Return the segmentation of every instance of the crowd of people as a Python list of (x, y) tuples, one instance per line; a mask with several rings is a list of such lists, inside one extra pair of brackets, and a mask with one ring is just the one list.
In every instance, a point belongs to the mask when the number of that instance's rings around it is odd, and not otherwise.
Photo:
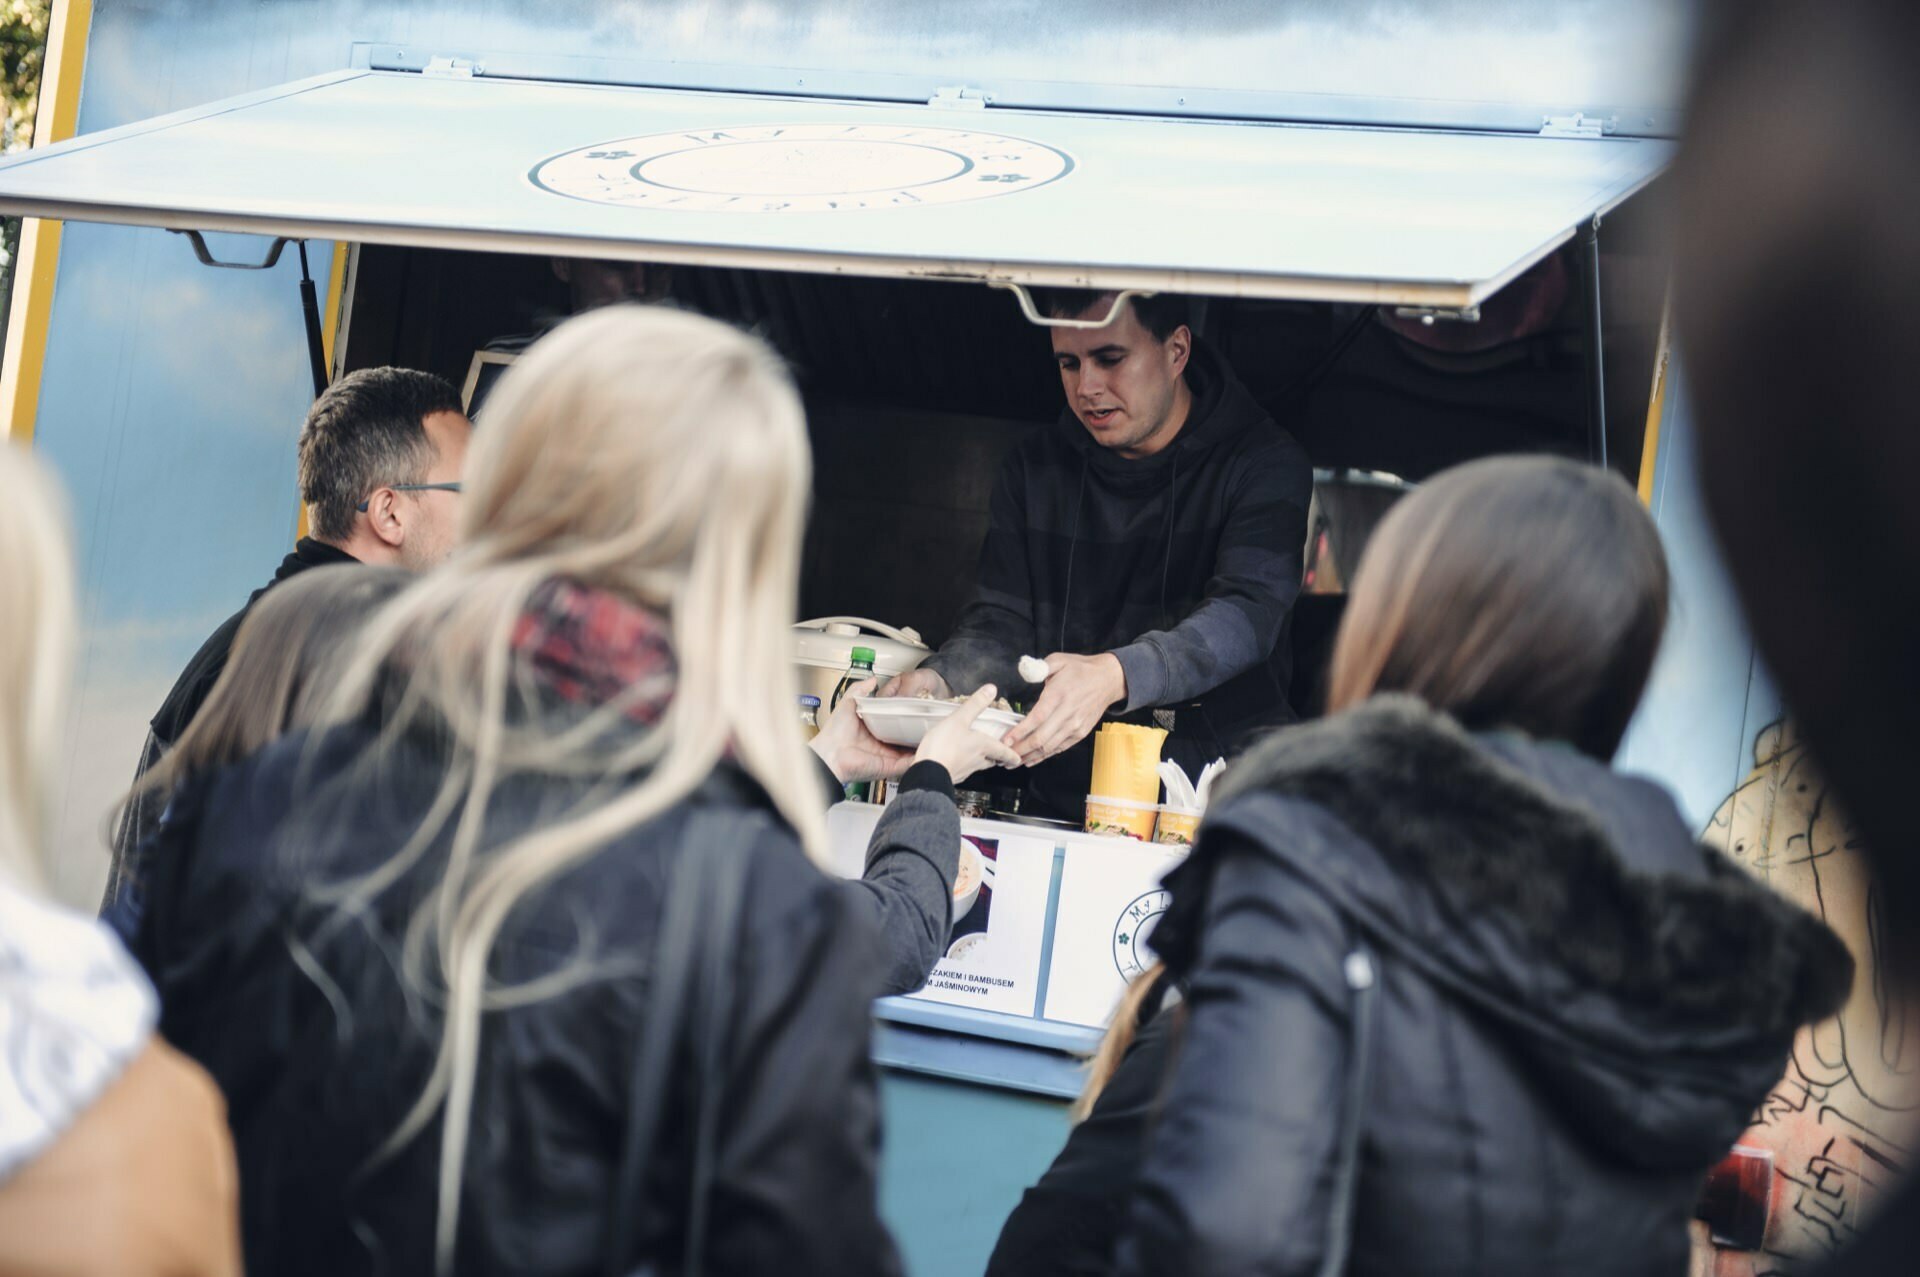
[[(300, 434), (300, 485), (312, 533), (182, 674), (112, 827), (114, 873), (98, 923), (47, 899), (47, 805), (74, 627), (73, 572), (56, 484), (17, 448), (0, 452), (0, 1271), (44, 1273), (878, 1273), (901, 1269), (875, 1198), (880, 1119), (868, 1038), (872, 998), (919, 986), (944, 948), (960, 845), (956, 782), (1063, 753), (1072, 730), (1004, 744), (970, 725), (997, 690), (986, 684), (912, 752), (875, 740), (848, 704), (805, 740), (787, 650), (811, 462), (799, 395), (770, 349), (711, 319), (625, 304), (573, 318), (537, 340), (491, 393), (485, 430), (471, 432), (452, 388), (427, 374), (380, 368), (346, 376), (317, 400)], [(1100, 1049), (1068, 1143), (1005, 1225), (993, 1274), (1683, 1273), (1698, 1188), (1778, 1076), (1796, 1030), (1833, 1012), (1853, 978), (1839, 939), (1690, 837), (1666, 792), (1609, 766), (1660, 647), (1670, 584), (1657, 530), (1620, 478), (1567, 460), (1497, 457), (1441, 473), (1395, 507), (1364, 553), (1335, 645), (1327, 717), (1272, 729), (1232, 761), (1154, 939), (1161, 962), (1133, 985)], [(1710, 37), (1680, 215), (1711, 505), (1762, 644), (1875, 848), (1897, 848), (1914, 618), (1858, 586), (1859, 537), (1892, 559), (1874, 579), (1903, 600), (1920, 577), (1894, 363), (1800, 358), (1791, 316), (1844, 303), (1912, 351), (1914, 256), (1876, 199), (1782, 205), (1776, 218), (1719, 219), (1758, 174), (1743, 83), (1793, 49), (1808, 110), (1843, 119), (1834, 69), (1912, 97), (1894, 42), (1780, 15)], [(857, 881), (825, 873), (826, 808), (849, 780), (898, 783)], [(1894, 1207), (1847, 1271), (1901, 1271), (1912, 1214)], [(1864, 461), (1846, 501), (1788, 499), (1761, 520), (1752, 493), (1841, 496), (1820, 442)], [(1785, 592), (1858, 639), (1847, 662), (1810, 643)], [(1815, 433), (1836, 367), (1867, 415)], [(1832, 172), (1884, 185), (1912, 209), (1911, 173), (1843, 164)], [(1886, 859), (1887, 918), (1911, 916), (1910, 867)], [(1855, 17), (1912, 30), (1912, 15), (1866, 2)], [(1785, 275), (1748, 267), (1772, 254), (1819, 268)]]

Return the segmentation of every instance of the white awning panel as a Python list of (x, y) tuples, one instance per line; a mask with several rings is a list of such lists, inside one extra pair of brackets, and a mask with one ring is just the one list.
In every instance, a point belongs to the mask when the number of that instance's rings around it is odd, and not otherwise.
[(0, 211), (69, 219), (367, 242), (838, 272), (1459, 307), (1477, 303), (1653, 177), (1671, 156), (1667, 142), (1201, 121), (798, 99), (349, 70), (38, 149), (0, 164)]

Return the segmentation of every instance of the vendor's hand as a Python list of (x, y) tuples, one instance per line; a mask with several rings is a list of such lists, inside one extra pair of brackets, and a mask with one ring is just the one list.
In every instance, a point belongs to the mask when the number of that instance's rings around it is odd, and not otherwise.
[(1109, 652), (1093, 656), (1056, 653), (1045, 658), (1050, 672), (1035, 706), (1006, 738), (1006, 743), (1020, 754), (1023, 765), (1030, 766), (1060, 753), (1084, 739), (1112, 706), (1125, 700), (1127, 692), (1125, 674), (1117, 658)]
[(1018, 766), (1020, 761), (1019, 755), (985, 731), (973, 726), (981, 712), (990, 706), (998, 693), (991, 683), (979, 689), (952, 713), (931, 728), (919, 746), (914, 761), (934, 761), (943, 765), (956, 784), (986, 766)]
[(873, 735), (856, 711), (855, 698), (873, 694), (877, 681), (869, 679), (849, 687), (809, 745), (842, 784), (894, 777), (904, 772), (914, 759), (909, 751), (883, 742)]
[(888, 697), (916, 697), (923, 691), (938, 699), (950, 699), (953, 693), (943, 676), (931, 669), (922, 667), (908, 671), (887, 681), (876, 694)]

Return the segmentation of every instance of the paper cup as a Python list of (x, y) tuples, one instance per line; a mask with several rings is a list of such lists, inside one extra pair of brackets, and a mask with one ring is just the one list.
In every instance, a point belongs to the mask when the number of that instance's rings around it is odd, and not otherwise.
[(1201, 819), (1201, 812), (1162, 805), (1158, 810), (1153, 841), (1159, 844), (1190, 846), (1194, 841)]
[(1131, 838), (1142, 841), (1150, 839), (1154, 831), (1158, 808), (1157, 804), (1089, 794), (1086, 804), (1084, 829), (1087, 833)]
[[(1090, 793), (1154, 806), (1159, 799), (1161, 783), (1158, 771), (1162, 747), (1168, 734), (1164, 729), (1124, 723), (1106, 723), (1095, 732)], [(1149, 830), (1138, 836), (1144, 838), (1150, 835)]]

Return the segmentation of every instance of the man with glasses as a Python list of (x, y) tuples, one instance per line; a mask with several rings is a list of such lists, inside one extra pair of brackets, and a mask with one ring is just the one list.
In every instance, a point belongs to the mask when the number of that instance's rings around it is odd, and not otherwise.
[[(298, 485), (309, 528), (266, 585), (253, 592), (239, 611), (222, 623), (193, 655), (154, 718), (139, 769), (141, 776), (181, 737), (224, 670), (235, 635), (252, 606), (272, 587), (312, 567), (353, 562), (424, 570), (445, 559), (453, 547), (461, 479), (471, 427), (456, 389), (438, 375), (384, 366), (347, 374), (327, 389), (311, 406), (298, 439)], [(131, 806), (115, 835), (113, 863), (103, 912), (114, 912), (133, 875), (133, 854), (164, 806), (164, 796)]]

